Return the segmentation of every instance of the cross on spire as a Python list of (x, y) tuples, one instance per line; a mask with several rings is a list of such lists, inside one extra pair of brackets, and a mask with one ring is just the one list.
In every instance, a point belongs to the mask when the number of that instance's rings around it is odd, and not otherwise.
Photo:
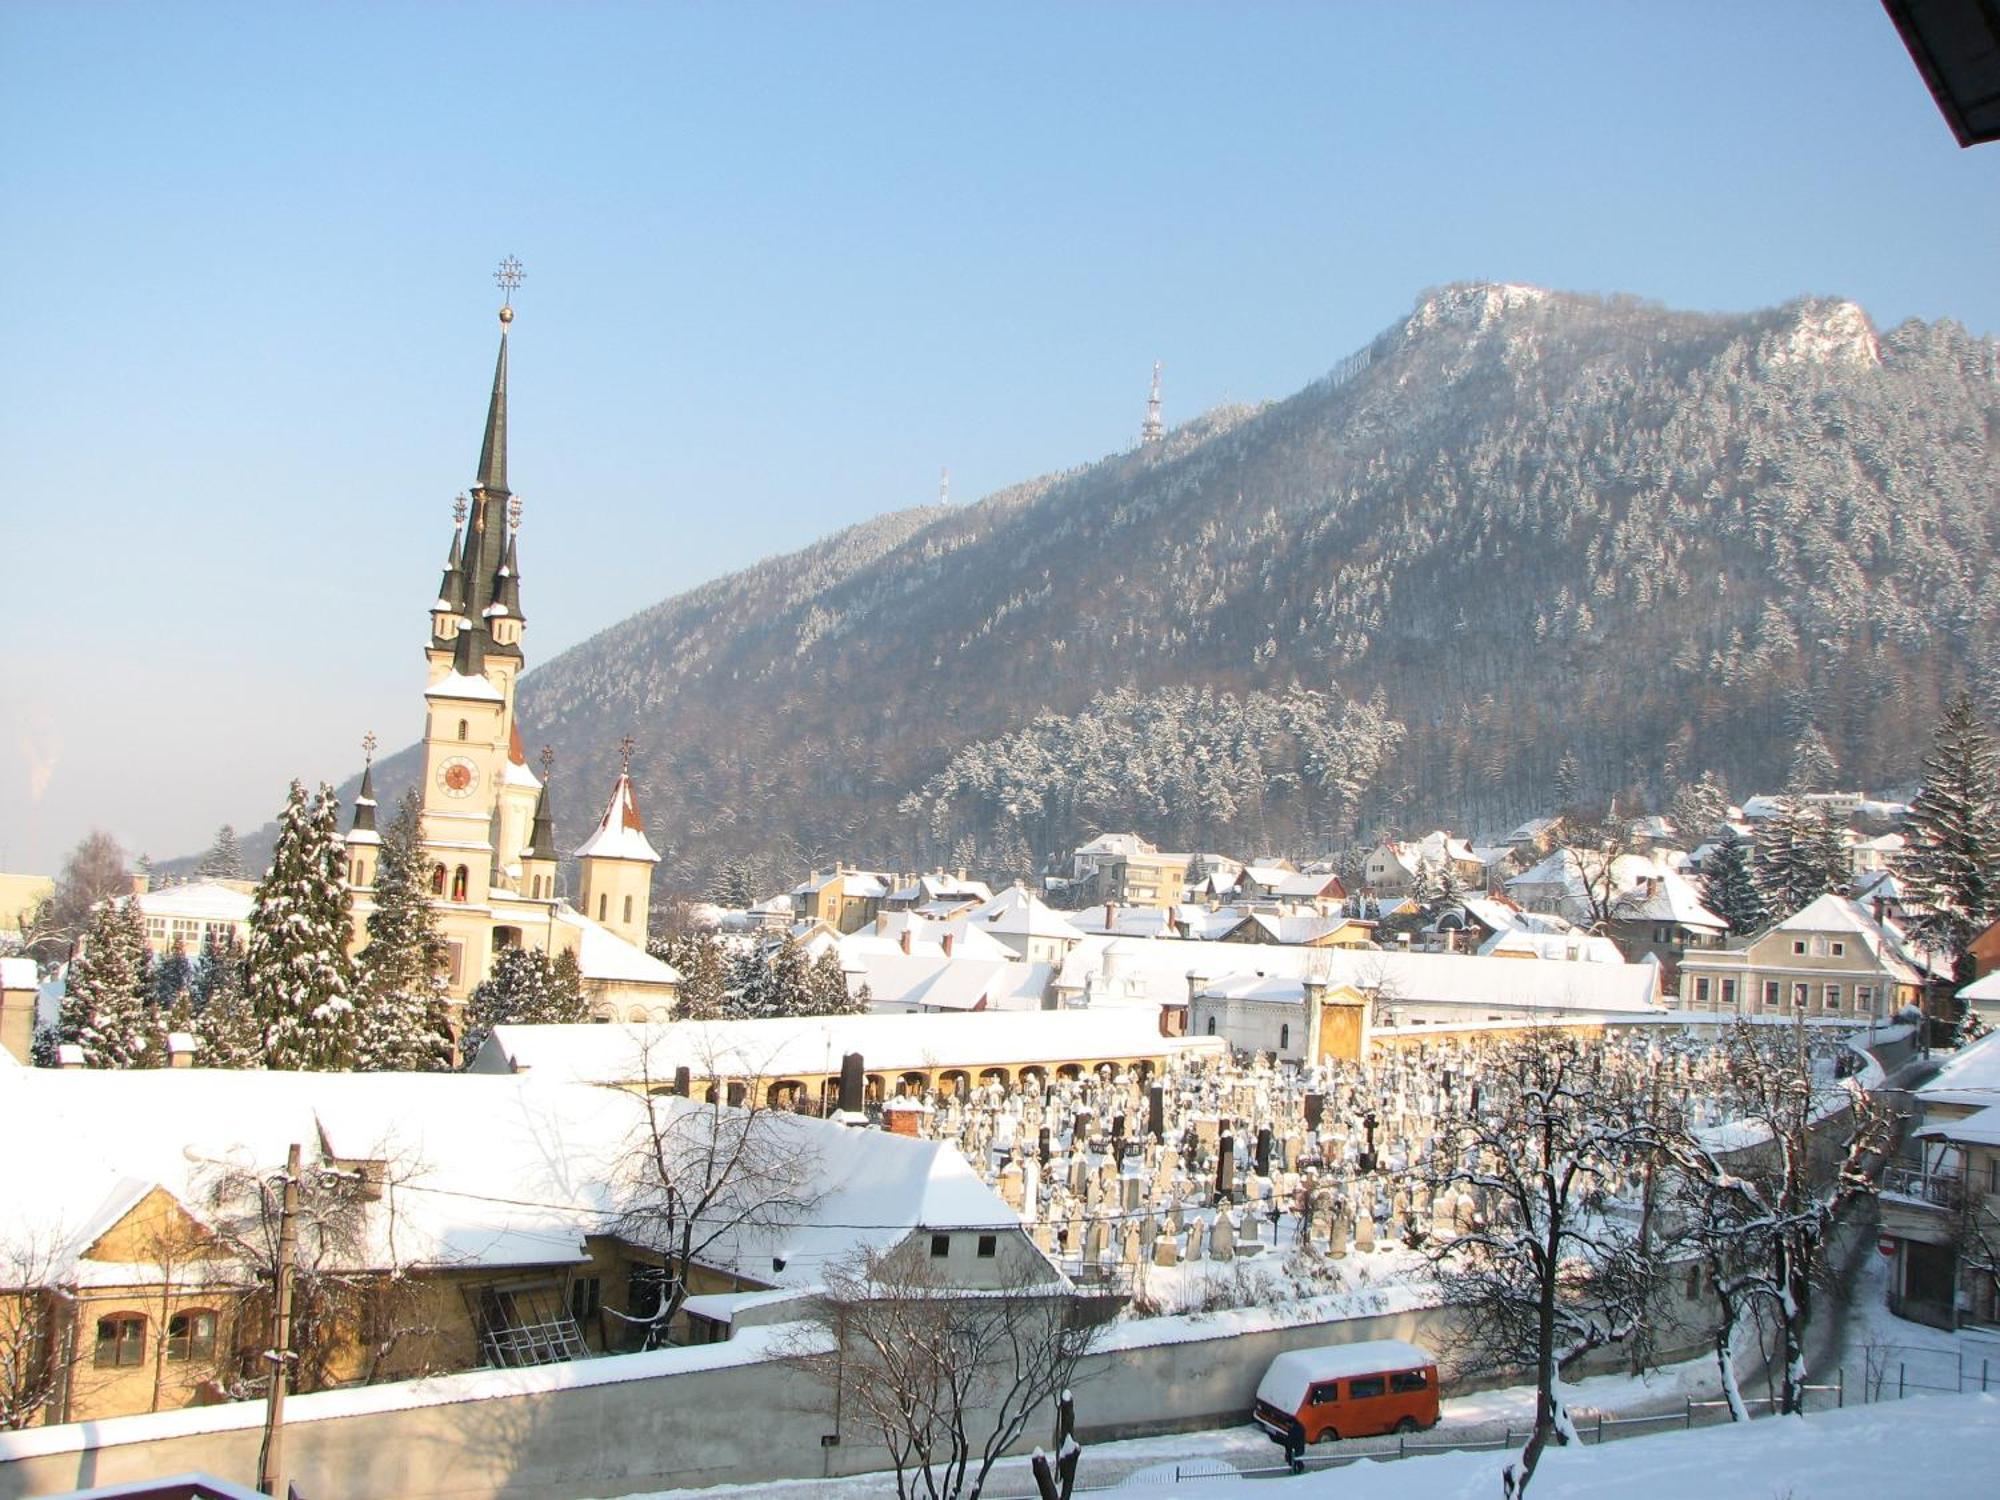
[(494, 275), (494, 280), (503, 292), (503, 301), (510, 306), (512, 294), (525, 281), (525, 271), (518, 258), (510, 254), (501, 261)]
[(461, 492), (455, 496), (452, 507), (452, 512), (455, 525), (462, 525), (468, 512), (468, 502), (465, 494)]
[(551, 746), (546, 744), (540, 748), (539, 757), (544, 783), (548, 780), (552, 772), (555, 756)]
[(364, 750), (364, 765), (372, 765), (373, 754), (379, 742), (375, 733), (372, 729), (365, 733), (361, 743)]
[(622, 773), (629, 775), (631, 756), (636, 744), (635, 739), (629, 733), (619, 741)]

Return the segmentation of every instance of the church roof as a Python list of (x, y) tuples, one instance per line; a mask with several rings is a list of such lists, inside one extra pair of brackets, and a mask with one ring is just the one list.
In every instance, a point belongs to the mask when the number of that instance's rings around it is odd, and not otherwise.
[(592, 834), (574, 852), (575, 858), (605, 858), (657, 863), (660, 857), (647, 840), (629, 773), (621, 773), (604, 813)]

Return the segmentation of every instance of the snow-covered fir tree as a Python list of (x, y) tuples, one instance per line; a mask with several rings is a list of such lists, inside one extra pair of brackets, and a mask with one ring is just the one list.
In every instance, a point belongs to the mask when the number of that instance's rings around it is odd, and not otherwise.
[(867, 1013), (867, 1001), (850, 994), (846, 976), (837, 950), (829, 947), (812, 963), (808, 976), (808, 1008), (805, 1013), (817, 1016), (829, 1016)]
[(2000, 912), (2000, 765), (1991, 734), (1976, 714), (1970, 695), (1961, 695), (1945, 708), (1924, 763), (1924, 784), (1911, 804), (1906, 829), (1908, 842), (1899, 872), (1905, 884), (1904, 900), (1917, 913), (1913, 934), (1951, 962), (1958, 986), (1976, 978), (1968, 946)]
[(795, 1017), (813, 1014), (813, 995), (810, 963), (802, 946), (788, 934), (768, 957), (770, 1014), (781, 1017)]
[(154, 963), (152, 971), (152, 1002), (163, 1015), (179, 1006), (190, 1005), (195, 974), (194, 967), (181, 940), (177, 938), (169, 952)]
[(1703, 905), (1727, 922), (1732, 933), (1740, 935), (1754, 932), (1764, 924), (1766, 909), (1751, 870), (1750, 848), (1733, 829), (1729, 829), (1704, 862), (1701, 886)]
[(1845, 880), (1845, 870), (1839, 829), (1816, 807), (1791, 796), (1779, 798), (1777, 808), (1757, 830), (1755, 876), (1758, 893), (1772, 921), (1786, 918)]
[(420, 841), (421, 796), (413, 790), (405, 795), (395, 818), (382, 835), (373, 894), (374, 905), (366, 921), (367, 942), (358, 957), (359, 974), (354, 1043), (354, 1067), (374, 1071), (435, 1071), (449, 1067), (451, 1047), (445, 1014), (448, 952), (426, 890), (426, 864)]
[(86, 1064), (97, 1069), (142, 1066), (159, 1047), (161, 1034), (154, 1006), (144, 926), (135, 899), (105, 900), (93, 910), (77, 956), (69, 963), (57, 1027), (57, 1041), (81, 1046)]
[(650, 943), (648, 951), (677, 970), (681, 977), (674, 1013), (677, 1019), (710, 1020), (722, 1017), (729, 984), (730, 962), (728, 950), (714, 933), (697, 931)]
[(354, 964), (347, 950), (351, 926), (350, 900), (345, 881), (345, 848), (338, 830), (338, 802), (328, 784), (310, 797), (296, 780), (281, 817), (270, 869), (257, 887), (250, 915), (245, 973), (248, 997), (259, 1022), (266, 1065), (273, 1068), (332, 1069), (347, 1067), (352, 1059), (355, 981)]
[(193, 988), (194, 1011), (192, 1028), (202, 1043), (200, 1062), (203, 1067), (230, 1068), (262, 1067), (263, 1043), (261, 1028), (250, 1005), (245, 980), (246, 949), (233, 931), (218, 939), (212, 931), (204, 940)]
[(211, 847), (205, 852), (197, 864), (194, 872), (197, 879), (244, 879), (244, 866), (236, 834), (231, 824), (224, 824), (218, 829)]
[(535, 948), (508, 948), (499, 955), (489, 977), (473, 990), (465, 1009), (465, 1031), (461, 1041), (462, 1057), (468, 1065), (495, 1026), (517, 1024), (578, 1024), (590, 1019), (574, 955), (564, 952), (551, 961), (547, 954)]
[(1669, 811), (1679, 835), (1691, 847), (1714, 836), (1728, 816), (1729, 804), (1727, 788), (1715, 772), (1706, 770), (1696, 781), (1679, 786), (1672, 798)]
[(1816, 726), (1807, 723), (1794, 747), (1790, 762), (1786, 786), (1788, 792), (1799, 795), (1831, 790), (1838, 777), (1838, 764), (1824, 736)]

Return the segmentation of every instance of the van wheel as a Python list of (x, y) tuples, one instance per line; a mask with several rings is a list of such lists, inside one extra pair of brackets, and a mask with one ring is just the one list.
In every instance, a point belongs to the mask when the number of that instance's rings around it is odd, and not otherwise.
[(1333, 1426), (1328, 1426), (1322, 1429), (1315, 1440), (1316, 1443), (1327, 1443), (1339, 1440), (1339, 1435)]
[(1414, 1418), (1406, 1416), (1397, 1422), (1394, 1429), (1395, 1434), (1404, 1434), (1413, 1433), (1419, 1430), (1419, 1425)]

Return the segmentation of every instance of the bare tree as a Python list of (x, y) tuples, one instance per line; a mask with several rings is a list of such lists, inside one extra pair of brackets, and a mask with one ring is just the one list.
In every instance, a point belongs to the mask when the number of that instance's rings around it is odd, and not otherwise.
[(1585, 929), (1599, 930), (1614, 917), (1622, 891), (1618, 882), (1617, 860), (1633, 852), (1630, 828), (1619, 815), (1614, 801), (1600, 817), (1565, 816), (1559, 824), (1554, 848), (1574, 871), (1574, 879), (1563, 914)]
[(59, 1394), (74, 1356), (73, 1344), (64, 1341), (49, 1311), (55, 1277), (62, 1263), (66, 1235), (58, 1225), (32, 1225), (18, 1218), (0, 1234), (0, 1431), (17, 1430), (32, 1424)]
[(1846, 1206), (1877, 1191), (1873, 1176), (1890, 1138), (1892, 1121), (1855, 1082), (1836, 1077), (1835, 1059), (1844, 1042), (1812, 1044), (1805, 1028), (1762, 1027), (1740, 1021), (1726, 1040), (1727, 1112), (1735, 1123), (1726, 1146), (1684, 1123), (1663, 1141), (1673, 1169), (1670, 1197), (1681, 1240), (1699, 1255), (1713, 1284), (1720, 1320), (1714, 1339), (1718, 1370), (1734, 1421), (1748, 1420), (1733, 1361), (1733, 1337), (1746, 1314), (1767, 1312), (1776, 1322), (1782, 1345), (1781, 1411), (1803, 1413), (1807, 1375), (1805, 1339), (1816, 1284), (1825, 1277), (1826, 1239)]
[(91, 909), (103, 900), (132, 895), (131, 877), (122, 849), (109, 833), (93, 829), (71, 851), (49, 895), (21, 923), (27, 951), (43, 963), (57, 962), (66, 957), (87, 924)]
[(1021, 1439), (1031, 1421), (1071, 1389), (1081, 1359), (1097, 1341), (1112, 1308), (1107, 1301), (1080, 1297), (1040, 1256), (1022, 1258), (998, 1288), (953, 1287), (908, 1240), (885, 1251), (865, 1249), (830, 1269), (809, 1325), (817, 1336), (792, 1356), (818, 1382), (829, 1403), (851, 1413), (883, 1445), (895, 1470), (899, 1500), (977, 1500), (995, 1463)]
[(1547, 1443), (1569, 1443), (1575, 1433), (1557, 1390), (1558, 1378), (1589, 1350), (1623, 1342), (1645, 1355), (1656, 1283), (1655, 1264), (1633, 1214), (1613, 1202), (1605, 1187), (1657, 1151), (1660, 1131), (1648, 1117), (1646, 1079), (1601, 1045), (1550, 1029), (1501, 1046), (1486, 1054), (1476, 1115), (1448, 1125), (1434, 1179), (1438, 1190), (1470, 1190), (1484, 1200), (1485, 1211), (1468, 1229), (1440, 1241), (1430, 1251), (1432, 1269), (1452, 1317), (1461, 1360), (1468, 1373), (1533, 1369), (1537, 1395), (1534, 1427), (1519, 1461), (1506, 1469), (1505, 1494), (1524, 1494)]
[(698, 1081), (690, 1069), (690, 1091), (706, 1094), (704, 1099), (677, 1096), (651, 1076), (651, 1062), (641, 1055), (642, 1111), (618, 1174), (623, 1207), (616, 1224), (623, 1238), (659, 1253), (664, 1260), (656, 1304), (620, 1315), (642, 1325), (645, 1348), (665, 1343), (672, 1320), (689, 1294), (689, 1268), (731, 1258), (744, 1239), (788, 1226), (815, 1206), (822, 1194), (815, 1186), (816, 1151), (804, 1123), (788, 1109), (770, 1107), (761, 1076), (743, 1076), (740, 1060), (734, 1082), (724, 1060), (712, 1057)]

